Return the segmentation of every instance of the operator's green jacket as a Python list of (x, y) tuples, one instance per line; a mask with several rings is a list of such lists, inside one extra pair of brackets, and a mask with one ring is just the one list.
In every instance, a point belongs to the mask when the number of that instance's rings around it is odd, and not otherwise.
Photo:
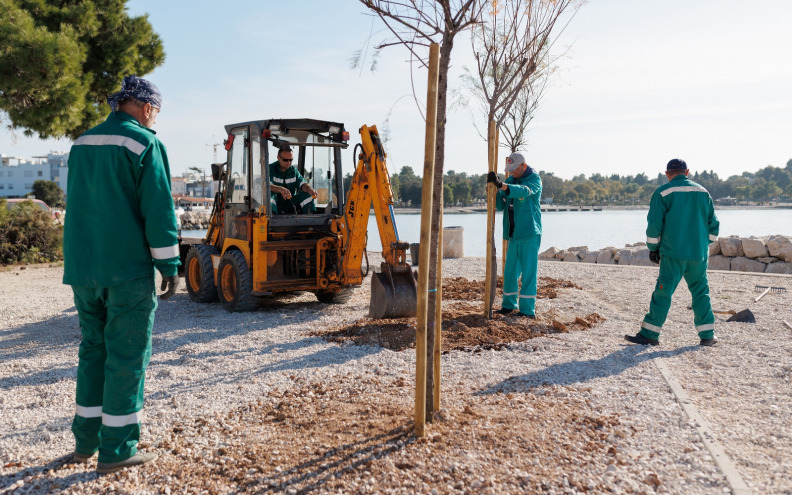
[[(508, 177), (504, 182), (509, 185), (509, 191), (498, 190), (496, 198), (496, 209), (503, 212), (503, 239), (510, 240), (521, 240), (541, 236), (542, 232), (540, 201), (542, 186), (542, 182), (538, 173), (534, 172), (516, 179), (512, 176)], [(514, 231), (510, 237), (511, 222), (508, 207), (510, 202), (514, 205)]]
[(276, 161), (269, 164), (270, 182), (275, 185), (287, 188), (292, 195), (294, 195), (299, 191), (302, 184), (307, 182), (297, 169), (295, 166), (290, 166), (285, 172), (281, 172), (279, 162)]
[(709, 243), (716, 241), (719, 233), (719, 222), (715, 214), (712, 198), (705, 188), (689, 179), (684, 175), (678, 175), (666, 184), (657, 188), (652, 196), (648, 216), (648, 226), (646, 231), (648, 248), (653, 251), (659, 250), (662, 255), (682, 260), (703, 261), (707, 259)]
[(170, 187), (170, 172), (165, 148), (152, 130), (143, 126), (133, 117), (123, 112), (114, 112), (109, 115), (105, 122), (89, 130), (75, 141), (68, 160), (67, 196), (68, 200), (64, 232), (64, 284), (95, 288), (110, 287), (153, 274), (154, 267), (166, 277), (176, 276), (180, 262), (175, 213)]

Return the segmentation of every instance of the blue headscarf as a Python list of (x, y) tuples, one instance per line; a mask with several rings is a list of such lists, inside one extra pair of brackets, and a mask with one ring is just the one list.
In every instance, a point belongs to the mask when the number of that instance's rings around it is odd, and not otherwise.
[(154, 84), (147, 80), (134, 75), (130, 75), (123, 78), (122, 87), (120, 91), (110, 96), (107, 101), (113, 111), (117, 111), (119, 103), (124, 100), (132, 97), (144, 103), (149, 103), (155, 108), (160, 109), (162, 102), (162, 96), (159, 90)]

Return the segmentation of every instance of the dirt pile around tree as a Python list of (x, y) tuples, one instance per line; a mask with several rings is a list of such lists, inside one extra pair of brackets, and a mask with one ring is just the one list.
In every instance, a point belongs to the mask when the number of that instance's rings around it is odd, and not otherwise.
[[(606, 320), (597, 313), (563, 318), (554, 310), (538, 315), (535, 320), (518, 316), (516, 312), (508, 315), (493, 314), (493, 319), (484, 318), (482, 306), (459, 301), (480, 301), (484, 290), (484, 281), (471, 281), (461, 277), (444, 279), (443, 293), (444, 301), (442, 332), (442, 351), (461, 350), (475, 352), (492, 349), (500, 350), (514, 343), (521, 342), (543, 335), (587, 330)], [(329, 341), (362, 345), (374, 345), (397, 351), (415, 347), (416, 318), (377, 319), (363, 318), (352, 324), (311, 333)], [(559, 289), (581, 289), (572, 282), (542, 276), (537, 287), (538, 298), (557, 298)]]

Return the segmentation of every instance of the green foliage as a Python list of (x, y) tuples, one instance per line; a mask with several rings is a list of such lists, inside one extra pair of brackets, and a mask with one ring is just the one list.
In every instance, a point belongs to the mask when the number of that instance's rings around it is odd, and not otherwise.
[(36, 180), (32, 186), (32, 193), (34, 194), (35, 198), (45, 202), (51, 207), (63, 207), (64, 194), (61, 188), (54, 181)]
[(47, 262), (62, 259), (63, 255), (62, 251), (63, 233), (61, 226), (55, 224), (48, 212), (44, 211), (30, 201), (19, 203), (9, 210), (5, 199), (0, 197), (0, 263), (5, 264), (20, 262), (31, 263)]
[(75, 139), (86, 130), (98, 124), (109, 111), (104, 100), (118, 89), (124, 76), (131, 74), (143, 76), (163, 63), (165, 56), (160, 38), (153, 30), (146, 16), (128, 17), (126, 10), (126, 0), (85, 0), (81, 1), (37, 0), (0, 0), (0, 9), (3, 13), (3, 20), (0, 24), (0, 111), (6, 112), (12, 129), (21, 128), (28, 137), (36, 133), (41, 138), (58, 138), (66, 136)]

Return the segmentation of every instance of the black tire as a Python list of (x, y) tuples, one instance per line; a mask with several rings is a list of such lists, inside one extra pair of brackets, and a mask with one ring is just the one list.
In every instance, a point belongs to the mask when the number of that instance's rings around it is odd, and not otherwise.
[(352, 288), (347, 288), (337, 292), (331, 291), (317, 291), (316, 296), (319, 302), (330, 304), (342, 304), (348, 302), (352, 295)]
[(190, 298), (193, 301), (203, 303), (215, 301), (219, 298), (216, 285), (214, 279), (214, 272), (211, 256), (220, 254), (214, 246), (200, 244), (191, 247), (188, 252), (185, 260), (184, 269), (185, 284)]
[(229, 250), (222, 256), (218, 270), (218, 277), (217, 294), (224, 308), (230, 312), (236, 312), (251, 311), (257, 308), (260, 299), (252, 294), (252, 271), (248, 266), (242, 253), (237, 250)]

